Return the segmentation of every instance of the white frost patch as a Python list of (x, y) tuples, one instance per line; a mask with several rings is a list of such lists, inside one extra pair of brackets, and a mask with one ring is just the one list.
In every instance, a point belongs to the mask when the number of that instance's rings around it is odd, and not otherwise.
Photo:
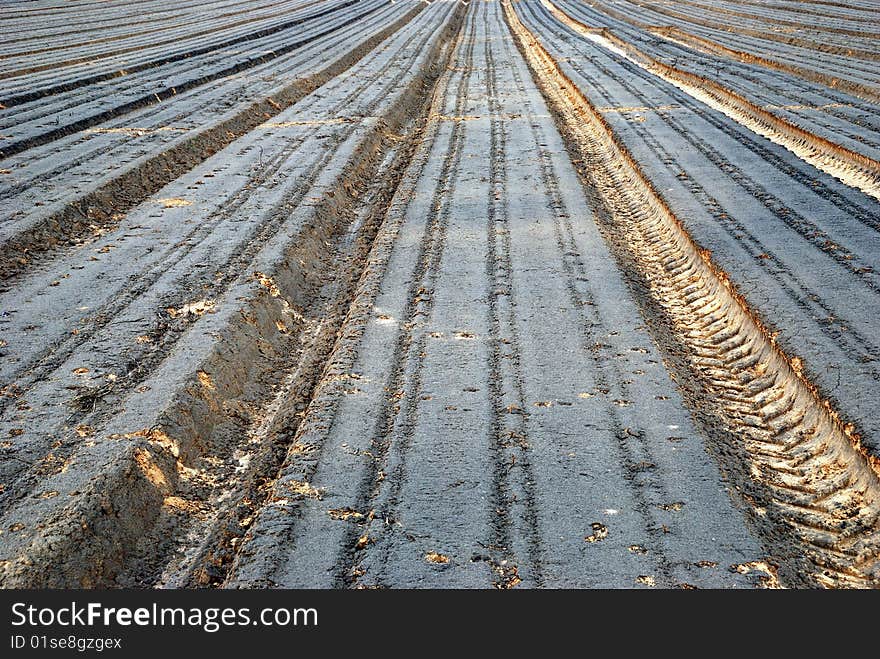
[(249, 466), (251, 459), (251, 455), (247, 453), (244, 453), (236, 457), (237, 466), (236, 467), (236, 472), (242, 472), (246, 470)]

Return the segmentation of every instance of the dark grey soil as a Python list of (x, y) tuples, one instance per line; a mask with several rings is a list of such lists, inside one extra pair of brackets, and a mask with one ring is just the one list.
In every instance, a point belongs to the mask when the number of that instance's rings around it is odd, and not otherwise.
[[(199, 3), (151, 1), (96, 8), (0, 9), (16, 38), (0, 46), (0, 581), (2, 587), (368, 587), (723, 588), (826, 585), (786, 516), (763, 515), (768, 493), (746, 450), (749, 419), (721, 424), (686, 343), (607, 204), (591, 181), (553, 91), (515, 39), (503, 2), (349, 0)], [(820, 411), (866, 453), (840, 459), (844, 475), (871, 473), (859, 514), (878, 513), (849, 536), (841, 573), (875, 586), (879, 508), (869, 456), (880, 456), (880, 419), (877, 415), (880, 297), (880, 203), (556, 20), (540, 0), (523, 0), (511, 9), (635, 161), (654, 192), (742, 296), (741, 303), (793, 362)], [(611, 29), (655, 58), (704, 75), (825, 140), (875, 160), (880, 154), (876, 104), (802, 77), (693, 50), (651, 34), (621, 2), (612, 14), (577, 0), (554, 3), (583, 23)], [(768, 19), (811, 23), (825, 48), (821, 57), (802, 43), (771, 41), (777, 58), (801, 56), (798, 64), (866, 86), (879, 84), (868, 58), (843, 71), (838, 27), (865, 32), (876, 10), (812, 6), (801, 14), (767, 8)], [(765, 39), (672, 22), (731, 47), (765, 54)], [(831, 478), (808, 460), (796, 466), (820, 484)], [(755, 13), (754, 4), (699, 0), (732, 11)], [(740, 15), (743, 29), (760, 32), (759, 19)]]

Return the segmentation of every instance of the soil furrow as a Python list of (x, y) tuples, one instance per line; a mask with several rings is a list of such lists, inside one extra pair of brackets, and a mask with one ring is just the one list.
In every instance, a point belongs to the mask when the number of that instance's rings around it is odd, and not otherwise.
[[(241, 98), (242, 93), (234, 87), (243, 83), (235, 76), (215, 81), (174, 98), (173, 102), (156, 104), (65, 138), (52, 149), (42, 148), (9, 160), (10, 170), (17, 177), (0, 188), (0, 200), (33, 195), (35, 187), (52, 192), (51, 184), (74, 171), (81, 172), (87, 163), (100, 163), (101, 156), (120, 159), (120, 168), (149, 152), (149, 148), (138, 153), (140, 143), (149, 144), (165, 133), (168, 137), (165, 143), (157, 145), (159, 149), (179, 132), (196, 131), (218, 121), (210, 118), (238, 113), (222, 111), (224, 97)], [(263, 93), (251, 83), (247, 91), (255, 90), (250, 99), (259, 99), (272, 95), (266, 92), (280, 93), (284, 86), (272, 85), (271, 80), (292, 77), (300, 78), (321, 68), (309, 66), (315, 54), (327, 48), (329, 36), (336, 37), (336, 49), (344, 55), (346, 42), (355, 45), (364, 39), (358, 39), (358, 32), (368, 33), (385, 28), (388, 20), (383, 13), (376, 13), (371, 19), (318, 40), (278, 61), (269, 63), (273, 75), (260, 77)], [(250, 73), (256, 76), (269, 70), (266, 64)], [(240, 108), (248, 105), (248, 96), (241, 99)], [(44, 162), (48, 154), (54, 156), (51, 163)], [(80, 187), (72, 181), (71, 187)], [(47, 108), (48, 115), (52, 114), (51, 108)]]
[[(415, 193), (415, 185), (428, 157), (430, 147), (437, 135), (439, 109), (445, 104), (446, 82), (451, 74), (446, 70), (433, 85), (433, 97), (426, 109), (424, 124), (414, 139), (408, 170), (401, 180), (367, 261), (352, 304), (321, 379), (310, 401), (277, 477), (267, 488), (266, 501), (238, 551), (226, 587), (272, 586), (285, 583), (302, 584), (328, 583), (339, 586), (351, 583), (363, 573), (356, 566), (347, 573), (343, 572), (351, 558), (352, 537), (363, 537), (363, 528), (376, 514), (354, 504), (370, 495), (362, 489), (374, 485), (378, 471), (368, 433), (342, 446), (345, 461), (331, 470), (348, 483), (351, 479), (350, 470), (364, 463), (364, 471), (372, 477), (361, 480), (351, 505), (337, 508), (330, 520), (334, 539), (332, 552), (314, 553), (301, 538), (301, 533), (324, 531), (298, 528), (309, 519), (302, 509), (317, 500), (314, 492), (323, 492), (322, 499), (334, 493), (328, 487), (317, 491), (309, 484), (315, 481), (316, 470), (329, 459), (326, 455), (336, 448), (327, 445), (333, 429), (339, 422), (339, 405), (352, 399), (368, 381), (355, 364), (357, 342), (364, 336), (366, 320), (376, 315), (375, 307), (378, 285), (386, 269), (392, 248), (399, 240), (403, 217), (400, 210)], [(434, 59), (446, 65), (461, 37), (456, 35), (465, 12), (458, 8), (447, 29), (444, 48)], [(309, 566), (297, 565), (300, 575), (295, 576), (285, 572), (284, 554), (296, 554), (302, 542), (303, 559)], [(398, 354), (397, 342), (390, 341), (383, 344)], [(327, 512), (322, 508), (319, 519), (327, 520)], [(418, 244), (419, 251), (425, 248), (423, 238)], [(365, 432), (372, 420), (367, 417)]]
[[(0, 73), (0, 80), (56, 68), (89, 62), (93, 62), (101, 58), (110, 57), (141, 50), (144, 45), (139, 44), (131, 46), (62, 60), (38, 65), (23, 69), (7, 70)], [(19, 51), (9, 54), (0, 54), (0, 60), (16, 57), (31, 56), (64, 49), (80, 48), (100, 43), (157, 33), (168, 32), (167, 25), (136, 33), (128, 31), (126, 33), (85, 42), (63, 44), (31, 51)], [(208, 30), (189, 31), (186, 36), (190, 38), (215, 34), (221, 31), (278, 16), (284, 16), (290, 14), (290, 7), (274, 14), (248, 18), (221, 25)], [(160, 40), (151, 40), (148, 46), (153, 47), (175, 43), (179, 43), (179, 36), (172, 39)], [(300, 5), (296, 10), (301, 10), (317, 4), (318, 0)], [(230, 14), (222, 14), (218, 17), (228, 16)], [(224, 48), (223, 43), (216, 48)]]
[(585, 269), (574, 235), (571, 213), (563, 201), (558, 188), (558, 177), (546, 152), (541, 145), (547, 142), (537, 123), (532, 120), (530, 124), (539, 158), (542, 182), (555, 216), (553, 226), (560, 261), (559, 268), (565, 275), (565, 288), (571, 304), (580, 317), (579, 347), (592, 363), (595, 370), (595, 383), (597, 392), (617, 393), (622, 397), (615, 400), (607, 399), (604, 412), (608, 431), (615, 440), (618, 459), (625, 470), (626, 479), (646, 534), (653, 541), (648, 545), (655, 549), (651, 553), (656, 573), (662, 576), (659, 582), (662, 587), (671, 587), (674, 583), (671, 566), (662, 548), (661, 525), (652, 513), (651, 501), (666, 501), (670, 499), (660, 482), (637, 477), (639, 464), (655, 464), (649, 451), (637, 457), (630, 440), (643, 437), (641, 428), (628, 426), (621, 418), (619, 401), (628, 401), (630, 397), (627, 386), (617, 369), (609, 369), (600, 351), (603, 345), (594, 328), (605, 328), (609, 323), (598, 314), (596, 298), (591, 289), (591, 279)]
[[(518, 296), (512, 276), (508, 176), (505, 124), (497, 118), (504, 112), (497, 85), (495, 59), (490, 40), (485, 39), (484, 53), (487, 69), (487, 106), (493, 117), (490, 121), (490, 146), (487, 226), (486, 291), (488, 322), (490, 329), (487, 383), (492, 405), (491, 448), (493, 455), (493, 495), (489, 512), (493, 534), (487, 544), (492, 559), (491, 564), (497, 576), (495, 584), (499, 588), (510, 588), (525, 580), (530, 587), (544, 586), (541, 566), (544, 550), (540, 532), (535, 490), (536, 479), (529, 454), (530, 434), (528, 405), (524, 391), (519, 330), (516, 315)], [(519, 526), (523, 526), (524, 546), (528, 554), (522, 557), (522, 565), (516, 558), (513, 535)], [(516, 512), (515, 503), (521, 500), (523, 525), (511, 518)]]
[[(880, 53), (874, 50), (850, 48), (825, 41), (818, 41), (787, 35), (777, 34), (768, 31), (751, 29), (738, 25), (735, 30), (722, 23), (693, 16), (683, 14), (651, 4), (645, 3), (645, 7), (656, 13), (687, 24), (702, 26), (714, 30), (723, 31), (787, 45), (801, 47), (813, 51), (869, 61), (877, 61), (880, 57)], [(603, 5), (592, 3), (592, 6), (612, 16), (620, 18), (640, 27), (647, 28), (648, 24)]]
[[(30, 384), (46, 377), (80, 347), (133, 304), (140, 303), (139, 298), (162, 277), (167, 269), (166, 260), (181, 261), (222, 224), (234, 218), (253, 195), (261, 194), (261, 188), (276, 184), (277, 173), (287, 165), (290, 157), (322, 129), (322, 124), (317, 122), (264, 161), (260, 161), (261, 167), (257, 173), (249, 176), (246, 182), (220, 204), (210, 217), (179, 238), (166, 254), (156, 254), (156, 264), (148, 269), (134, 274), (119, 285), (119, 293), (89, 312), (96, 320), (75, 334), (67, 334), (52, 342), (41, 351), (5, 375), (6, 384), (15, 382), (16, 389), (25, 392)], [(242, 241), (243, 249), (238, 249), (219, 265), (219, 271), (226, 274), (213, 280), (203, 289), (206, 298), (213, 299), (220, 297), (235, 275), (253, 256), (253, 251), (275, 232), (285, 217), (284, 209), (299, 204), (336, 151), (357, 128), (358, 122), (343, 122), (343, 130), (336, 134), (331, 146), (303, 173), (299, 187), (282, 197)], [(328, 111), (329, 116), (338, 116), (378, 80), (393, 62), (389, 61), (384, 67), (375, 69), (362, 79), (350, 93), (342, 95)], [(147, 373), (163, 358), (173, 344), (158, 329), (151, 338), (163, 346), (163, 351), (152, 350), (148, 360), (139, 364), (138, 369)], [(161, 309), (174, 308), (186, 301), (177, 299), (176, 292), (159, 304)], [(385, 89), (389, 91), (397, 85), (406, 73), (401, 70)], [(368, 118), (383, 94), (377, 93), (372, 104), (363, 109)], [(414, 32), (402, 45), (406, 49), (418, 35)], [(9, 405), (9, 401), (0, 401), (0, 413)], [(138, 383), (137, 378), (130, 378), (131, 388)]]
[[(145, 91), (136, 91), (141, 95), (129, 101), (70, 122), (39, 134), (29, 136), (18, 141), (5, 144), (0, 153), (0, 157), (7, 158), (32, 148), (52, 142), (72, 133), (92, 127), (106, 121), (171, 98), (179, 94), (199, 87), (209, 82), (231, 76), (296, 50), (317, 39), (335, 32), (380, 9), (381, 4), (364, 10), (358, 15), (343, 21), (332, 22), (330, 26), (306, 37), (294, 40), (261, 55), (238, 62), (207, 74), (180, 81), (171, 86), (163, 86)], [(101, 80), (92, 80), (71, 86), (70, 89), (59, 88), (50, 94), (40, 94), (32, 98), (22, 97), (0, 100), (0, 106), (12, 107), (58, 93), (77, 89), (119, 77), (119, 71), (105, 76), (98, 76)], [(137, 67), (133, 67), (133, 72), (125, 72), (126, 76), (137, 72)], [(60, 124), (60, 116), (57, 115), (55, 124)], [(351, 0), (351, 2), (359, 2), (363, 0)]]

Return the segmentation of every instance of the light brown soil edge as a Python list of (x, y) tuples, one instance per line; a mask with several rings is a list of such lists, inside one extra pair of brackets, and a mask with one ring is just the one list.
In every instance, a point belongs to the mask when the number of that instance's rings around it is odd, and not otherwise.
[[(459, 5), (425, 59), (427, 67), (415, 74), (385, 117), (370, 128), (346, 166), (336, 175), (335, 193), (315, 205), (302, 233), (289, 239), (288, 248), (270, 271), (242, 276), (253, 281), (250, 295), (241, 303), (206, 362), (188, 365), (188, 384), (177, 393), (171, 408), (156, 411), (156, 423), (136, 433), (105, 437), (84, 451), (76, 468), (45, 479), (39, 490), (56, 494), (50, 497), (32, 496), (4, 517), (22, 519), (22, 528), (3, 534), (3, 555), (0, 559), (0, 588), (106, 587), (155, 584), (169, 554), (168, 535), (196, 532), (197, 537), (184, 539), (196, 549), (179, 578), (179, 585), (213, 585), (221, 581), (237, 538), (247, 530), (249, 511), (257, 508), (279, 466), (319, 378), (351, 300), (368, 251), (420, 132), (435, 85), (445, 67), (465, 9)], [(290, 395), (246, 473), (231, 477), (229, 466), (236, 450), (245, 447), (285, 374), (301, 366), (297, 380), (285, 384)], [(345, 239), (349, 225), (359, 215), (368, 217), (354, 242)], [(343, 282), (328, 300), (327, 282)], [(217, 494), (228, 494), (224, 504), (216, 508)], [(364, 197), (372, 198), (373, 208), (363, 209)], [(216, 474), (203, 466), (217, 463)]]
[(258, 100), (220, 123), (182, 139), (167, 149), (141, 162), (132, 165), (84, 196), (67, 204), (60, 210), (23, 229), (0, 245), (0, 280), (7, 279), (20, 273), (38, 256), (51, 249), (68, 244), (97, 228), (115, 227), (122, 215), (168, 184), (272, 117), (282, 112), (322, 85), (349, 69), (380, 43), (414, 18), (427, 5), (417, 4), (399, 19), (357, 46), (343, 57), (316, 73), (297, 79), (272, 96)]
[(554, 115), (599, 220), (602, 232), (640, 302), (652, 332), (673, 365), (673, 373), (723, 469), (741, 493), (753, 527), (778, 562), (780, 579), (789, 586), (880, 586), (880, 480), (857, 436), (848, 435), (836, 412), (822, 400), (794, 362), (779, 349), (727, 277), (695, 243), (596, 110), (519, 19), (510, 2), (504, 0), (505, 16), (510, 29)]

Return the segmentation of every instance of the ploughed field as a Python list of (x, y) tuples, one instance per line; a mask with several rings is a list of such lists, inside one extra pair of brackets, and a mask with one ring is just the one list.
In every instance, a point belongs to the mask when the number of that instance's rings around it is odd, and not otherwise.
[(0, 584), (4, 587), (656, 587), (875, 587), (880, 585), (880, 413), (880, 2), (764, 0), (433, 0), (148, 0), (0, 3), (0, 493)]

